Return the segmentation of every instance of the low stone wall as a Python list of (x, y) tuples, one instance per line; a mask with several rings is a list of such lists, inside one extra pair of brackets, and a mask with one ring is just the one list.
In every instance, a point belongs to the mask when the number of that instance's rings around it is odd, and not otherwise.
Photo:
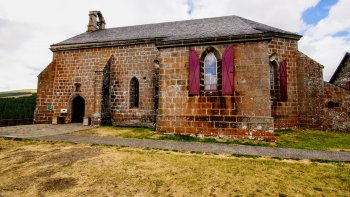
[(4, 120), (0, 120), (0, 127), (12, 126), (21, 125), (28, 125), (33, 124), (33, 119), (2, 119)]
[(324, 82), (325, 92), (325, 100), (323, 104), (324, 113), (324, 117), (322, 119), (322, 128), (329, 130), (333, 130), (346, 132), (350, 133), (350, 92), (345, 89), (326, 82)]

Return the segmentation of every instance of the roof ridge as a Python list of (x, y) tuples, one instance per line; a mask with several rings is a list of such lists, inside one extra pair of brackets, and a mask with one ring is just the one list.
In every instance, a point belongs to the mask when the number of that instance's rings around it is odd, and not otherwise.
[(228, 15), (224, 16), (208, 17), (204, 18), (188, 19), (184, 20), (168, 21), (164, 22), (152, 23), (139, 24), (135, 25), (123, 26), (107, 28), (104, 30), (113, 29), (121, 28), (134, 27), (144, 26), (153, 25), (168, 24), (182, 22), (187, 22), (196, 21), (212, 19), (227, 18), (232, 17), (241, 18), (243, 18), (236, 15)]
[[(249, 23), (257, 25), (266, 27), (274, 29), (277, 31), (279, 31), (291, 34), (297, 34), (297, 33), (284, 30), (268, 25), (255, 21), (245, 18), (238, 16), (236, 16), (240, 19), (245, 22), (249, 22)], [(253, 27), (254, 29), (262, 31), (260, 30), (263, 30), (257, 27)]]
[(267, 36), (271, 36), (271, 33), (277, 36), (285, 36), (294, 39), (300, 39), (300, 35), (257, 22), (241, 17), (234, 15), (227, 16), (223, 16), (195, 19), (174, 21), (126, 26), (108, 28), (91, 32), (85, 32), (50, 46), (71, 45), (93, 43), (98, 43), (118, 41), (127, 41), (144, 39), (149, 40), (161, 38), (164, 38), (163, 42), (170, 41), (177, 41), (195, 39), (200, 39), (216, 37), (225, 37), (238, 36), (251, 35), (258, 35), (263, 34)]

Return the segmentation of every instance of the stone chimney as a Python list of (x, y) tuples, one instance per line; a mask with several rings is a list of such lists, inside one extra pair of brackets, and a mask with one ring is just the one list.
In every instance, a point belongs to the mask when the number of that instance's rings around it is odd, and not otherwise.
[(87, 27), (87, 32), (93, 32), (93, 31), (105, 29), (105, 21), (101, 12), (99, 11), (90, 11), (89, 14), (89, 23)]

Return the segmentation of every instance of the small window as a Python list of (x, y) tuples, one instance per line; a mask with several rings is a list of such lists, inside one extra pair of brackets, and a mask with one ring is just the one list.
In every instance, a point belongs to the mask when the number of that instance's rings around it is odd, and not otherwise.
[(204, 90), (208, 91), (212, 91), (212, 90), (216, 91), (217, 89), (218, 80), (217, 75), (217, 60), (214, 54), (212, 53), (210, 53), (206, 55), (204, 62)]
[(139, 82), (137, 78), (135, 77), (133, 77), (130, 82), (130, 108), (138, 108), (139, 106)]
[(80, 83), (76, 83), (74, 84), (75, 88), (75, 92), (80, 92), (81, 90), (81, 84)]
[(340, 107), (340, 103), (335, 102), (331, 101), (327, 102), (327, 108), (333, 108)]

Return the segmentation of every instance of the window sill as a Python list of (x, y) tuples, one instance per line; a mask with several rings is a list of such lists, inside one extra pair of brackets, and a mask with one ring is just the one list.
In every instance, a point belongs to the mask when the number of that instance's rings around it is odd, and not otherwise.
[(217, 90), (215, 91), (208, 91), (206, 90), (201, 92), (201, 96), (221, 96), (221, 92)]

